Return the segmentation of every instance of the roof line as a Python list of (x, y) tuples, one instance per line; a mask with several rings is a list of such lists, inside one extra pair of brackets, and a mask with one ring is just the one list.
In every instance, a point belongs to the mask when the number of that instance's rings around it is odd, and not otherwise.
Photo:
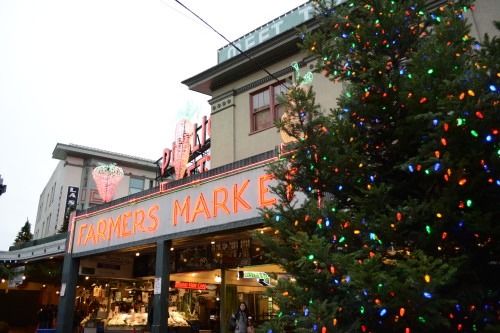
[(61, 148), (59, 149), (71, 150), (67, 148), (74, 148), (87, 150), (90, 152), (96, 152), (101, 153), (118, 156), (128, 158), (134, 159), (138, 161), (145, 162), (153, 164), (156, 164), (156, 160), (152, 160), (135, 156), (119, 153), (105, 150), (96, 148), (89, 147), (81, 145), (73, 144), (74, 143), (67, 144), (61, 143), (57, 143), (56, 148), (54, 149)]

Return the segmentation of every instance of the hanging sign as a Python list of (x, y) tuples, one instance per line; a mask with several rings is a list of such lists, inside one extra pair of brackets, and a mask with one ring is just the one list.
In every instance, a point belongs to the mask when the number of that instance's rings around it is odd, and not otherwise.
[(119, 182), (123, 179), (124, 173), (122, 168), (117, 166), (113, 163), (109, 164), (102, 164), (97, 167), (92, 171), (92, 175), (97, 187), (98, 192), (100, 196), (104, 202), (110, 202), (114, 197)]
[(206, 283), (188, 282), (176, 281), (175, 284), (175, 288), (187, 289), (206, 290), (208, 289)]
[(70, 210), (76, 209), (76, 207), (78, 199), (79, 188), (74, 186), (68, 186), (68, 189), (66, 201), (65, 212), (67, 212)]
[(264, 272), (246, 271), (238, 271), (238, 278), (251, 279), (256, 279), (258, 283), (264, 286), (269, 286), (270, 284), (270, 278), (268, 274)]

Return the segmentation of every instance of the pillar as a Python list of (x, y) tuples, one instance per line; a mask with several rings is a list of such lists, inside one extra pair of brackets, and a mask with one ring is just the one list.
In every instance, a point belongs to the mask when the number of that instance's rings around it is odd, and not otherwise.
[(159, 241), (158, 240), (156, 250), (155, 276), (153, 302), (153, 317), (151, 329), (152, 333), (168, 333), (168, 304), (169, 292), (170, 270), (170, 254), (171, 240), (166, 241)]
[(223, 268), (221, 268), (221, 275), (220, 296), (220, 316), (219, 314), (220, 322), (220, 328), (222, 333), (223, 333), (227, 332), (228, 312), (227, 308), (226, 287), (226, 270)]
[(79, 265), (79, 258), (72, 258), (71, 253), (66, 253), (64, 258), (61, 283), (60, 297), (57, 314), (57, 322), (56, 333), (65, 333), (73, 331), (73, 323), (75, 308), (75, 301), (76, 287)]

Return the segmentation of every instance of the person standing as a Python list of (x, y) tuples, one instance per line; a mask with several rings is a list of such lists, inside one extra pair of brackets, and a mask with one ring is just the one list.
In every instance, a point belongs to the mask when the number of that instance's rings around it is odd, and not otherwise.
[(232, 320), (234, 323), (235, 328), (234, 329), (234, 333), (247, 333), (248, 328), (253, 326), (249, 325), (249, 321), (252, 317), (249, 315), (248, 310), (246, 303), (242, 302), (241, 302), (238, 309), (236, 313), (232, 315)]
[(37, 314), (38, 328), (41, 329), (45, 329), (49, 328), (49, 314), (48, 309), (46, 305), (42, 305)]

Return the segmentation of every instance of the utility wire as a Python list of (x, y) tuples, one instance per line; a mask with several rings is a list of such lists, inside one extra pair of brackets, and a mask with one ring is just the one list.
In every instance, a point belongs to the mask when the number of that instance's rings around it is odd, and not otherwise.
[(175, 12), (192, 22), (193, 22), (197, 25), (205, 27), (204, 26), (204, 24), (195, 18), (179, 8), (175, 5), (172, 5), (167, 2), (169, 0), (160, 0), (160, 3), (164, 5)]
[(218, 31), (202, 18), (178, 0), (174, 0), (176, 2), (188, 11), (207, 26), (213, 31), (223, 38), (226, 41), (238, 51), (251, 61), (257, 64), (258, 67), (275, 80), (282, 85), (288, 90), (289, 88), (285, 83), (280, 81), (276, 76), (271, 73), (265, 68), (258, 63), (244, 51), (239, 48), (236, 44), (229, 40), (222, 34)]

